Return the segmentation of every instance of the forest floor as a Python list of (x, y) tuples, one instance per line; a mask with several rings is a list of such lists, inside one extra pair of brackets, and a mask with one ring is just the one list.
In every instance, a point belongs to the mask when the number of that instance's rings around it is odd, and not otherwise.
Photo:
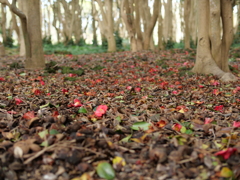
[[(130, 180), (181, 180), (192, 179), (201, 180), (240, 179), (240, 81), (232, 83), (223, 83), (211, 75), (206, 76), (194, 74), (190, 71), (194, 64), (195, 50), (170, 50), (156, 53), (148, 51), (135, 53), (125, 52), (74, 56), (70, 55), (46, 55), (47, 67), (44, 71), (26, 71), (23, 67), (22, 58), (17, 56), (7, 56), (1, 58), (0, 83), (0, 180), (88, 180), (107, 179)], [(236, 76), (240, 78), (240, 65), (239, 50), (233, 50), (231, 54), (231, 68)]]

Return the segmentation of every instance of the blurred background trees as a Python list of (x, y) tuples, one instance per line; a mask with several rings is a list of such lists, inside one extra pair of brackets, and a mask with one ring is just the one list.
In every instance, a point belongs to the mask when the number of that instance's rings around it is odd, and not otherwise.
[[(198, 39), (197, 36), (199, 22), (198, 24), (197, 12), (199, 8), (197, 0), (41, 0), (39, 7), (41, 26), (41, 36), (45, 54), (59, 53), (66, 54), (75, 54), (101, 52), (112, 52), (126, 50), (136, 51), (143, 50), (161, 50), (175, 48), (189, 49), (190, 48), (196, 48)], [(7, 4), (7, 0), (0, 0), (1, 4), (0, 13), (1, 23), (0, 40), (4, 47), (18, 47), (18, 51), (20, 55), (26, 55), (25, 43), (24, 41), (20, 18), (12, 12)], [(233, 22), (234, 34), (233, 44), (240, 47), (240, 9), (239, 0), (231, 1), (233, 10)], [(23, 6), (23, 0), (17, 0), (16, 5), (23, 13), (27, 11), (27, 5)], [(34, 15), (39, 11), (32, 9)], [(220, 33), (223, 32), (218, 29)]]

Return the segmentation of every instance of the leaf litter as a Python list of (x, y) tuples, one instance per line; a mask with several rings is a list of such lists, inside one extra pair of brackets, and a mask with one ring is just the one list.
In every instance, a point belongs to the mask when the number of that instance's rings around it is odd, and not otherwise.
[[(214, 76), (195, 75), (190, 71), (194, 64), (195, 51), (172, 50), (158, 52), (144, 51), (135, 53), (125, 52), (74, 56), (67, 56), (46, 55), (47, 65), (45, 71), (28, 71), (22, 68), (23, 60), (19, 56), (3, 57), (2, 61), (3, 67), (0, 72), (0, 179), (12, 179), (66, 180), (99, 179), (157, 179), (161, 180), (168, 179), (240, 179), (240, 173), (240, 81), (233, 83), (222, 83)], [(232, 61), (231, 66), (236, 76), (240, 77), (238, 61)]]

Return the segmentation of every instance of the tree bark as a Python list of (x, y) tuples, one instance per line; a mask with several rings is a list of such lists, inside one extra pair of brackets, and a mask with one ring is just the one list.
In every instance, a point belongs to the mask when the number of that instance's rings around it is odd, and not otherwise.
[(45, 67), (45, 62), (42, 44), (42, 42), (40, 16), (40, 1), (38, 0), (28, 0), (27, 11), (27, 19), (28, 21), (27, 26), (27, 30), (29, 34), (30, 41), (31, 47), (31, 54), (30, 58), (27, 58), (25, 64), (25, 68), (28, 69), (41, 69)]
[(163, 20), (161, 12), (162, 4), (161, 0), (160, 1), (159, 7), (159, 11), (158, 26), (158, 50), (162, 50), (164, 49), (163, 42)]
[(184, 20), (185, 24), (184, 33), (184, 45), (185, 49), (189, 49), (190, 47), (190, 34), (189, 25), (190, 27), (189, 19), (190, 21), (191, 0), (184, 0)]
[(6, 5), (5, 4), (1, 4), (1, 15), (2, 15), (1, 19), (1, 23), (2, 33), (3, 43), (5, 43), (7, 39), (6, 26), (6, 18), (7, 20), (6, 13)]
[(91, 13), (92, 15), (92, 21), (93, 35), (93, 45), (96, 46), (98, 45), (97, 38), (97, 32), (95, 31), (97, 31), (95, 18), (93, 17), (95, 16), (94, 11), (94, 7), (93, 3), (94, 5), (94, 0), (91, 1), (92, 5)]
[(155, 0), (153, 6), (153, 13), (151, 16), (150, 9), (151, 8), (147, 8), (148, 6), (148, 4), (146, 0), (145, 2), (141, 8), (143, 12), (145, 8), (146, 9), (145, 13), (146, 13), (145, 19), (143, 18), (141, 19), (146, 22), (146, 26), (145, 26), (143, 34), (144, 40), (143, 45), (145, 50), (149, 49), (150, 45), (150, 43), (152, 36), (153, 30), (157, 21), (159, 14), (160, 1), (159, 0)]
[[(210, 18), (210, 1), (208, 0), (202, 0), (197, 3), (199, 3), (198, 16), (199, 21), (198, 22), (199, 25), (198, 30), (198, 40), (197, 53), (196, 62), (194, 68), (191, 70), (196, 73), (211, 74), (215, 75), (221, 79), (223, 81), (236, 81), (237, 79), (234, 75), (230, 73), (225, 71), (218, 66), (212, 55), (211, 47), (212, 41), (211, 43), (211, 38), (209, 38), (209, 31), (211, 25), (213, 25), (209, 23), (211, 22)], [(222, 46), (222, 50), (226, 51), (223, 53), (228, 54), (230, 41), (224, 42), (227, 40), (223, 40), (227, 37), (231, 39), (231, 33), (229, 29), (232, 29), (231, 24), (231, 23), (227, 24), (226, 20), (231, 21), (232, 21), (232, 10), (228, 6), (232, 2), (229, 0), (222, 0), (226, 2), (223, 3), (221, 0), (221, 6), (226, 6), (228, 7), (222, 11), (221, 15), (223, 19), (223, 30), (223, 34), (227, 34), (225, 36), (223, 35)], [(227, 59), (225, 55), (225, 59), (222, 58), (222, 63), (226, 66), (228, 66), (228, 57)], [(224, 27), (224, 26), (229, 25), (231, 26), (229, 27)]]
[(21, 21), (21, 25), (26, 49), (25, 54), (26, 58), (25, 63), (25, 68), (28, 69), (41, 69), (45, 67), (45, 63), (42, 46), (41, 30), (40, 23), (40, 1), (38, 0), (34, 0), (22, 1), (23, 5), (27, 9), (26, 14), (25, 14), (19, 10), (16, 6), (16, 0), (12, 0), (12, 4), (9, 3), (8, 0), (0, 0), (0, 4), (1, 3), (8, 5), (12, 12), (16, 14), (20, 19)]
[(101, 19), (97, 16), (95, 16), (96, 20), (98, 21), (101, 32), (107, 39), (108, 45), (108, 52), (114, 52), (117, 50), (116, 45), (116, 43), (114, 35), (114, 25), (112, 9), (113, 9), (113, 0), (108, 0), (104, 1), (104, 3), (100, 0), (96, 0), (99, 6), (101, 15), (102, 15), (102, 19)]

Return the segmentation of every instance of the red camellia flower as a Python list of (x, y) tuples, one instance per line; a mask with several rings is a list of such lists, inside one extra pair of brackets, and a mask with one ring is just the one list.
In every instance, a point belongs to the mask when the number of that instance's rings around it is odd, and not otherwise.
[(34, 111), (30, 111), (26, 113), (23, 115), (23, 118), (27, 120), (31, 120), (31, 119), (35, 118)]
[(125, 87), (128, 89), (126, 90), (131, 90), (133, 88), (130, 86)]
[(68, 92), (68, 90), (66, 89), (62, 89), (63, 94), (69, 93)]
[(233, 91), (234, 95), (235, 94), (239, 91), (240, 91), (240, 86), (236, 87)]
[(102, 117), (103, 114), (105, 114), (108, 108), (106, 105), (100, 105), (95, 109), (97, 110), (93, 113), (98, 117)]
[(20, 99), (19, 98), (15, 98), (15, 102), (17, 106), (18, 105), (24, 102)]
[(233, 127), (240, 127), (240, 121), (234, 121), (233, 123)]
[(172, 128), (174, 130), (178, 132), (180, 132), (180, 131), (182, 127), (183, 126), (177, 123), (173, 125)]
[(162, 120), (159, 121), (154, 125), (160, 128), (164, 127), (166, 125), (166, 121)]
[(38, 89), (35, 89), (33, 90), (35, 95), (40, 95), (41, 93), (42, 92)]
[(45, 82), (42, 80), (40, 80), (40, 84), (43, 85), (45, 85)]
[(137, 88), (134, 88), (136, 92), (140, 92), (141, 90), (141, 88), (139, 87), (135, 87)]
[(79, 99), (74, 99), (74, 104), (73, 102), (72, 106), (77, 107), (81, 107), (82, 105)]
[(211, 80), (211, 85), (218, 86), (216, 85), (220, 85), (220, 83), (216, 80)]
[(217, 95), (221, 93), (218, 89), (214, 89), (213, 92), (213, 94)]
[(235, 148), (227, 148), (227, 149), (220, 151), (216, 153), (215, 152), (215, 156), (222, 156), (225, 160), (229, 159), (229, 158), (233, 153), (237, 151), (237, 149)]
[(4, 81), (6, 80), (2, 77), (0, 77), (0, 81)]
[(217, 111), (223, 112), (222, 111), (224, 106), (222, 105), (218, 105), (220, 106), (215, 106), (214, 110)]

